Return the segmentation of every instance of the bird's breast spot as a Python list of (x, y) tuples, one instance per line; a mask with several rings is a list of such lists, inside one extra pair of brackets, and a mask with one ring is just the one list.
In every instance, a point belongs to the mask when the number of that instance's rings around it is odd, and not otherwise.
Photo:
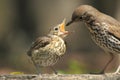
[(56, 48), (58, 45), (58, 43), (56, 43), (55, 46)]

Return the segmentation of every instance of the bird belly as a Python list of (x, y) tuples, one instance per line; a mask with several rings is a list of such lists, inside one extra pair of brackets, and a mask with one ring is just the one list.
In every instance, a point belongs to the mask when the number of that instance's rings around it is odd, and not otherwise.
[(39, 66), (44, 66), (42, 67), (48, 66), (52, 66), (60, 59), (61, 55), (64, 55), (66, 50), (66, 45), (65, 47), (64, 41), (56, 41), (58, 42), (54, 41), (52, 42), (47, 46), (38, 50), (39, 51), (34, 51), (37, 53), (33, 53), (32, 56), (33, 59), (36, 64), (39, 64)]
[(45, 53), (41, 54), (42, 53), (37, 53), (37, 54), (33, 56), (35, 57), (32, 57), (35, 63), (39, 65), (40, 66), (44, 67), (49, 66), (53, 66), (60, 58), (58, 55), (49, 53)]

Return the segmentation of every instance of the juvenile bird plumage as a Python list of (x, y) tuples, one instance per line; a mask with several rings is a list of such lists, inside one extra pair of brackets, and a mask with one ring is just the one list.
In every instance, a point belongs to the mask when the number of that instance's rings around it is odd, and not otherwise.
[(40, 73), (40, 67), (51, 67), (51, 68), (55, 73), (56, 75), (57, 73), (53, 67), (52, 66), (56, 63), (57, 63), (58, 60), (65, 54), (66, 50), (66, 46), (64, 40), (62, 39), (68, 35), (68, 31), (65, 31), (65, 19), (62, 23), (52, 28), (47, 36), (37, 38), (28, 51), (27, 54), (31, 59), (32, 60), (34, 64), (37, 69), (38, 73)]

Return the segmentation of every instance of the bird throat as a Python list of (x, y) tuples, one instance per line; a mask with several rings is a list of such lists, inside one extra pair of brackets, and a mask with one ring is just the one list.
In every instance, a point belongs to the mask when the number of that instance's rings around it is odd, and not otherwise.
[(84, 21), (91, 33), (92, 31), (92, 33), (97, 30), (98, 32), (99, 28), (98, 26), (100, 25), (96, 25), (96, 21), (94, 17), (88, 16), (87, 16)]

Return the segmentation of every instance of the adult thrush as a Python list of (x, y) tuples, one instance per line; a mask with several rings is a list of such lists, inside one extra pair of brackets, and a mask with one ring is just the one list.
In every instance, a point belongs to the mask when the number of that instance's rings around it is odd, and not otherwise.
[[(89, 5), (81, 5), (81, 6), (75, 9), (72, 15), (72, 17), (71, 21), (66, 24), (66, 26), (67, 26), (75, 22), (81, 21), (83, 22), (87, 25), (87, 29), (88, 28), (91, 35), (92, 40), (100, 47), (106, 52), (109, 53), (111, 58), (105, 66), (101, 71), (100, 73), (102, 73), (100, 74), (104, 73), (109, 64), (112, 62), (115, 54), (119, 54), (120, 52), (120, 23), (115, 19), (110, 16), (105, 14), (101, 12), (95, 8)], [(120, 68), (120, 64), (116, 71), (115, 73), (119, 73)]]
[(33, 62), (39, 74), (40, 72), (40, 67), (50, 67), (55, 73), (56, 74), (57, 74), (56, 70), (52, 67), (55, 63), (57, 63), (58, 60), (65, 54), (66, 50), (66, 46), (64, 41), (63, 38), (67, 36), (68, 32), (69, 31), (65, 31), (65, 19), (62, 23), (52, 28), (47, 36), (37, 38), (28, 51), (27, 54), (31, 59)]

